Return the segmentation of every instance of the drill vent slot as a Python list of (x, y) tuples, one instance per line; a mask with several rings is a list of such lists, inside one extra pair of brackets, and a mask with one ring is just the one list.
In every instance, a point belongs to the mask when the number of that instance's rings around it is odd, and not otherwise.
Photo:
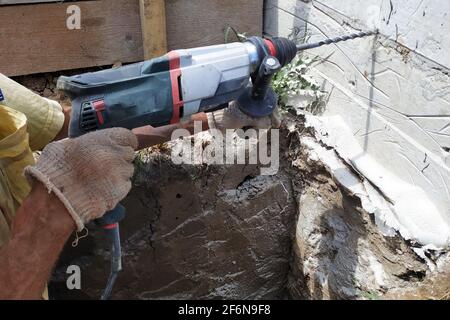
[(83, 131), (93, 131), (97, 129), (98, 129), (97, 117), (96, 116), (95, 111), (91, 103), (84, 103), (82, 109), (80, 117), (80, 126)]

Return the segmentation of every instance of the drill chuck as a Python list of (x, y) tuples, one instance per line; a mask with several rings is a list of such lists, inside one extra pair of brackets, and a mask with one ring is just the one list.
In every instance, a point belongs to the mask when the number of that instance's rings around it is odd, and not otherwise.
[(279, 37), (275, 37), (268, 40), (271, 41), (274, 46), (275, 50), (275, 56), (278, 60), (280, 63), (282, 67), (286, 65), (292, 61), (295, 57), (297, 53), (297, 49), (295, 43), (292, 41), (286, 38)]
[(282, 68), (283, 67), (292, 61), (296, 55), (297, 51), (296, 44), (292, 41), (288, 39), (280, 37), (275, 37), (271, 38), (263, 39), (259, 37), (250, 37), (247, 41), (252, 44), (253, 44), (256, 49), (258, 59), (255, 61), (257, 64), (256, 72), (259, 72), (259, 67), (264, 60), (266, 56), (272, 56), (276, 58), (279, 62)]

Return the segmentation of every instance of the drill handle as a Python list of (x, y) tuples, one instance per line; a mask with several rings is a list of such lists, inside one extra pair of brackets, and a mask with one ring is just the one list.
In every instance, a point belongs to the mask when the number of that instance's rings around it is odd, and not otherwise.
[(253, 84), (252, 97), (255, 99), (263, 100), (266, 96), (267, 91), (271, 85), (271, 81), (276, 72), (277, 72), (281, 69), (281, 65), (277, 58), (269, 55), (264, 58), (261, 64)]
[(125, 215), (125, 211), (126, 211), (124, 206), (120, 204), (118, 204), (114, 209), (109, 211), (105, 213), (102, 217), (95, 220), (96, 225), (104, 229), (110, 229), (115, 228), (120, 221), (124, 219)]
[(125, 209), (120, 203), (112, 210), (107, 212), (104, 216), (100, 218), (95, 220), (95, 223), (106, 231), (110, 239), (112, 244), (111, 249), (111, 269), (110, 274), (108, 278), (107, 284), (101, 296), (101, 300), (108, 300), (110, 296), (118, 275), (122, 268), (122, 255), (120, 235), (119, 228), (119, 223), (125, 216)]

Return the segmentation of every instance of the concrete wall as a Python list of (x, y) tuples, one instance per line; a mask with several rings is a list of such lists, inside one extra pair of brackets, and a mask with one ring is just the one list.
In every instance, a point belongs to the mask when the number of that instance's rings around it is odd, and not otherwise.
[(375, 187), (388, 203), (391, 213), (379, 212), (378, 217), (384, 224), (397, 230), (406, 238), (437, 247), (448, 247), (450, 240), (450, 80), (449, 76), (450, 58), (450, 2), (446, 0), (323, 0), (319, 1), (267, 0), (265, 10), (265, 32), (272, 35), (295, 37), (299, 39), (306, 34), (314, 41), (362, 30), (379, 29), (380, 35), (315, 49), (303, 54), (326, 58), (315, 66), (314, 75), (330, 95), (326, 110), (317, 118), (312, 121), (322, 141), (332, 146), (341, 157)]

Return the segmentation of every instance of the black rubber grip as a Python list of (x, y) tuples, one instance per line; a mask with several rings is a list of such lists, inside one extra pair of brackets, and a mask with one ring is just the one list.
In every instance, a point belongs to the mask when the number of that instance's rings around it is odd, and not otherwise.
[(113, 210), (109, 211), (104, 215), (100, 218), (96, 219), (95, 222), (99, 227), (103, 227), (107, 226), (112, 225), (121, 221), (125, 216), (125, 211), (126, 211), (125, 207), (120, 204), (118, 204)]
[(296, 55), (297, 53), (297, 49), (296, 44), (292, 41), (288, 39), (280, 37), (275, 37), (269, 39), (274, 45), (276, 52), (276, 56), (280, 63), (282, 67), (286, 65), (292, 61)]

